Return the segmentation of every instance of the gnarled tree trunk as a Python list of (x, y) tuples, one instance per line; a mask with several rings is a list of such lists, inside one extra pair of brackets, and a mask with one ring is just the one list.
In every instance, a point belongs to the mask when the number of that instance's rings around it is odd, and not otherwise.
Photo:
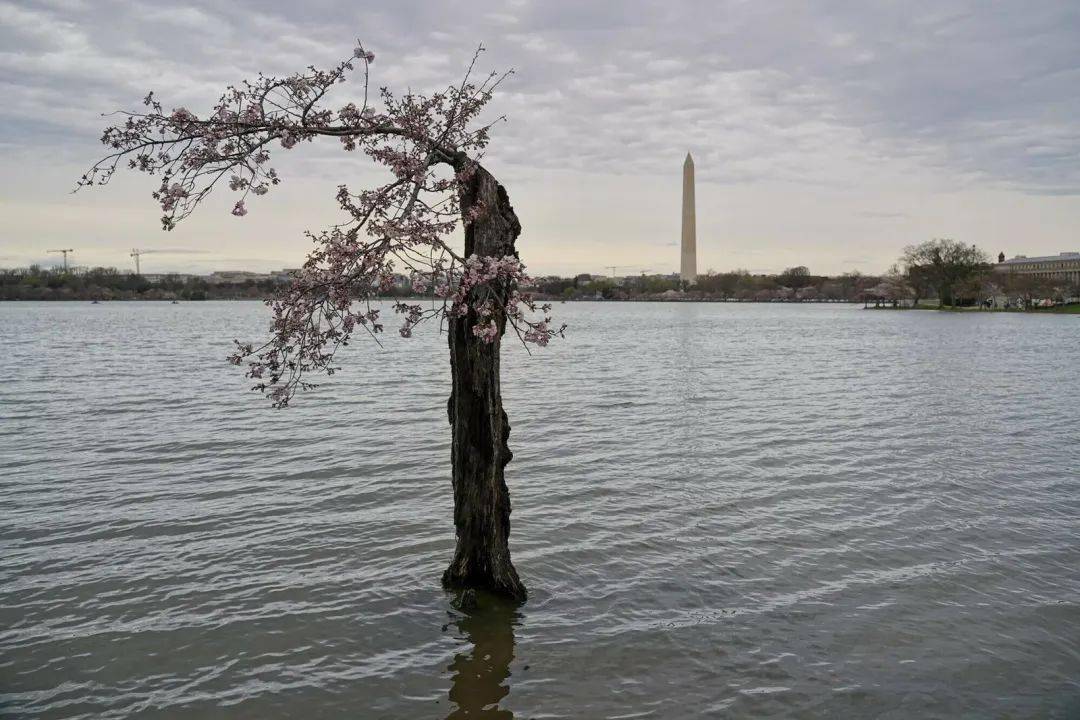
[[(512, 564), (508, 544), (511, 506), (503, 470), (513, 456), (507, 444), (510, 428), (502, 403), (500, 387), (500, 347), (506, 321), (504, 305), (495, 312), (499, 335), (489, 344), (471, 332), (478, 319), (472, 306), (466, 316), (452, 318), (449, 323), (449, 343), (453, 389), (448, 402), (448, 413), (452, 431), (452, 474), (457, 542), (453, 560), (443, 576), (443, 586), (449, 589), (466, 588), (484, 589), (524, 602), (527, 592)], [(522, 230), (504, 189), (487, 170), (477, 165), (460, 192), (461, 207), (465, 218), (474, 217), (465, 227), (465, 255), (502, 257), (508, 255), (517, 256), (515, 241)]]

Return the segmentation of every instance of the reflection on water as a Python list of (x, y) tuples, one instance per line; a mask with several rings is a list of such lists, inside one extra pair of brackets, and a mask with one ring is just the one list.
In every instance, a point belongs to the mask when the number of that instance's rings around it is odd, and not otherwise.
[(452, 686), (449, 694), (450, 700), (456, 705), (447, 719), (476, 718), (510, 720), (515, 716), (511, 711), (499, 708), (499, 702), (509, 694), (510, 664), (514, 657), (514, 626), (521, 620), (516, 605), (485, 593), (458, 593), (454, 603), (456, 612), (454, 623), (471, 648), (456, 655), (448, 668), (452, 674)]

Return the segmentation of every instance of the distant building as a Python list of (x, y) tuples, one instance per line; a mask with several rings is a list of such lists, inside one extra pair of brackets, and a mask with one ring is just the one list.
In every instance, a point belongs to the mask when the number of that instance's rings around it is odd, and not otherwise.
[(1003, 253), (999, 255), (997, 263), (994, 268), (996, 272), (1030, 274), (1057, 281), (1080, 284), (1080, 252), (1064, 252), (1054, 256), (1028, 257), (1021, 254), (1006, 260)]
[(264, 273), (258, 273), (247, 271), (238, 270), (236, 271), (216, 271), (211, 273), (206, 279), (209, 284), (230, 284), (243, 283), (249, 281), (262, 281), (271, 279), (271, 275)]

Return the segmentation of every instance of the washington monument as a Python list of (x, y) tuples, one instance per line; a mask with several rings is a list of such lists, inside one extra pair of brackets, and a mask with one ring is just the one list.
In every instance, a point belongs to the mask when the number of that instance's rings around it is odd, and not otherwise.
[(688, 153), (684, 162), (683, 173), (682, 215), (681, 256), (681, 279), (684, 283), (691, 284), (696, 283), (696, 222), (694, 165), (691, 155)]

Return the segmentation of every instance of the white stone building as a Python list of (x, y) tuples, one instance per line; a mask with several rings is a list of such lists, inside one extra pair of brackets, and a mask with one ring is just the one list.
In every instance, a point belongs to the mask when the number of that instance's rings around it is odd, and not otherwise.
[(994, 268), (996, 272), (1029, 274), (1072, 285), (1080, 285), (1080, 252), (1063, 252), (1058, 255), (1052, 256), (1029, 257), (1022, 255), (1018, 255), (1010, 259), (1005, 259), (1004, 253), (999, 254), (997, 263)]

